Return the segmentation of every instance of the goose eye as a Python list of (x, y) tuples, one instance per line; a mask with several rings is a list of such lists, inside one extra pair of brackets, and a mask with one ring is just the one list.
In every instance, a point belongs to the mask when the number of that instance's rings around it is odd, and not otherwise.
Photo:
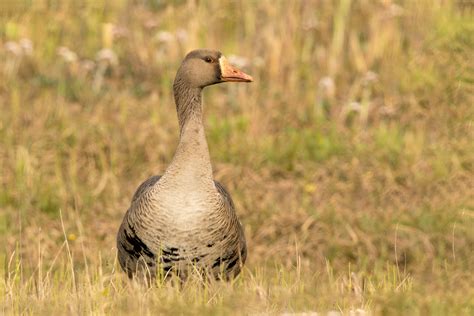
[(208, 56), (209, 57), (205, 57), (204, 60), (208, 63), (210, 63), (214, 60), (212, 58)]

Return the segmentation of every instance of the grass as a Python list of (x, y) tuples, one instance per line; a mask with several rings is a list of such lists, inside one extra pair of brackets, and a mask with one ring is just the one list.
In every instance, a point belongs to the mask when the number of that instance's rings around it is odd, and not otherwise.
[[(473, 264), (474, 228), (474, 106), (474, 26), (471, 6), (462, 1), (227, 1), (168, 1), (119, 1), (108, 2), (46, 1), (0, 3), (0, 298), (1, 314), (126, 314), (132, 312), (182, 314), (269, 314), (338, 311), (345, 314), (471, 315), (474, 309)], [(251, 85), (219, 85), (204, 92), (207, 135), (216, 179), (224, 183), (232, 194), (249, 242), (249, 258), (243, 273), (232, 283), (201, 284), (197, 279), (182, 285), (158, 282), (151, 290), (127, 280), (115, 260), (115, 234), (135, 188), (148, 176), (162, 173), (172, 157), (179, 133), (170, 85), (185, 52), (197, 47), (217, 47), (256, 79)]]

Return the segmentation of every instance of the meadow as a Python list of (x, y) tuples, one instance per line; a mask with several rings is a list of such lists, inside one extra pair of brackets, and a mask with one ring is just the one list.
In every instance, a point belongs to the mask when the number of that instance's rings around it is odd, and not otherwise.
[[(113, 314), (274, 315), (296, 313), (362, 315), (473, 315), (474, 306), (474, 6), (468, 1), (416, 0), (186, 1), (119, 0), (115, 1), (7, 1), (0, 2), (0, 315), (92, 315)], [(203, 284), (193, 278), (181, 286), (173, 282), (158, 282), (150, 289), (128, 280), (116, 262), (115, 235), (135, 189), (146, 177), (162, 173), (172, 158), (178, 139), (178, 126), (171, 85), (181, 60), (188, 51), (201, 47), (218, 48), (235, 64), (254, 77), (253, 84), (226, 84), (210, 87), (204, 93), (205, 125), (215, 177), (229, 189), (246, 232), (249, 252), (243, 273), (230, 283), (218, 282)]]

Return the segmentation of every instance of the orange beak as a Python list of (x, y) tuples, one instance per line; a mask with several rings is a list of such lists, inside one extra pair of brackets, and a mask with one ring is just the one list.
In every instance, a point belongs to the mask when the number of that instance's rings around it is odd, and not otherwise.
[(249, 75), (240, 70), (234, 66), (230, 64), (224, 56), (219, 57), (219, 61), (221, 72), (221, 80), (227, 82), (252, 82), (253, 78)]

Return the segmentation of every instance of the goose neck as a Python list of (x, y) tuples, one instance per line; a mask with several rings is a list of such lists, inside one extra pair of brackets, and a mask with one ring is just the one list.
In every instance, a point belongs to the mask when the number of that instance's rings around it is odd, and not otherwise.
[(202, 88), (195, 88), (191, 87), (178, 78), (175, 81), (173, 87), (177, 113), (180, 127), (181, 135), (185, 125), (190, 119), (199, 120), (202, 122)]
[(174, 88), (175, 98), (180, 128), (180, 136), (178, 145), (173, 159), (164, 176), (167, 179), (175, 179), (172, 181), (184, 182), (202, 187), (213, 186), (212, 175), (212, 169), (207, 142), (205, 135), (202, 116), (201, 89), (189, 88), (175, 83)]

